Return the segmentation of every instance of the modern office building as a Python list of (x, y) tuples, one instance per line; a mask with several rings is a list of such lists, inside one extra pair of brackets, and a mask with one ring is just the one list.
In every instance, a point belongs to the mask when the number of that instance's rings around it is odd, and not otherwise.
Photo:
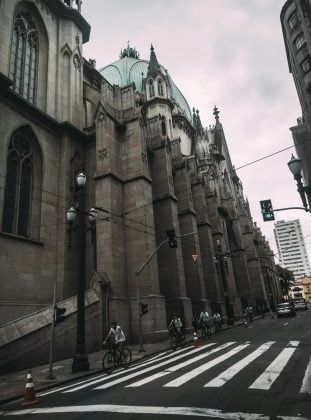
[(295, 220), (287, 221), (276, 221), (275, 226), (274, 233), (279, 255), (279, 262), (282, 267), (292, 271), (296, 280), (301, 280), (306, 275), (310, 275), (310, 266), (306, 247), (299, 219)]

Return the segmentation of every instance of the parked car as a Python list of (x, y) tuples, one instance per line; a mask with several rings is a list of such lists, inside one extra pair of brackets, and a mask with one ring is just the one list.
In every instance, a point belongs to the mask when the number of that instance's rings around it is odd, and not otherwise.
[(289, 302), (284, 302), (286, 303), (282, 303), (278, 304), (276, 308), (277, 318), (289, 316), (296, 316), (296, 313), (295, 308), (293, 304)]
[(308, 308), (307, 302), (303, 298), (301, 299), (294, 299), (294, 304), (295, 310), (307, 310)]

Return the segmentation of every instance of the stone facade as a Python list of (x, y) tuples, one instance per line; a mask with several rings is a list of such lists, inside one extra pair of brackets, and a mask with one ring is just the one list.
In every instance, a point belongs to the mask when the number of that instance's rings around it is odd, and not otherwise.
[[(149, 312), (142, 320), (145, 341), (156, 341), (167, 337), (167, 325), (174, 312), (179, 313), (187, 330), (192, 329), (192, 319), (204, 306), (210, 311), (218, 310), (231, 322), (238, 318), (248, 303), (263, 310), (279, 300), (279, 293), (271, 250), (252, 220), (248, 204), (243, 195), (242, 185), (232, 165), (218, 109), (214, 108), (215, 124), (203, 129), (198, 110), (192, 113), (185, 99), (168, 74), (159, 64), (152, 46), (149, 63), (139, 59), (136, 50), (129, 47), (122, 52), (119, 62), (127, 69), (126, 63), (148, 66), (140, 81), (136, 81), (127, 74), (127, 79), (114, 84), (105, 71), (96, 71), (94, 60), (86, 61), (82, 54), (83, 43), (88, 41), (90, 27), (81, 14), (81, 2), (64, 1), (30, 0), (26, 2), (0, 0), (0, 36), (3, 41), (0, 58), (0, 226), (0, 244), (2, 251), (0, 257), (0, 319), (5, 323), (51, 305), (53, 297), (53, 286), (57, 284), (57, 301), (75, 296), (79, 265), (77, 259), (77, 239), (73, 231), (71, 249), (67, 248), (66, 210), (71, 206), (77, 207), (77, 188), (75, 177), (80, 171), (86, 174), (86, 208), (97, 207), (96, 242), (86, 233), (86, 288), (91, 289), (98, 273), (105, 273), (109, 297), (104, 308), (106, 329), (109, 318), (118, 320), (132, 342), (138, 338), (138, 298), (148, 305)], [(36, 96), (34, 101), (28, 100), (24, 92), (18, 92), (18, 68), (12, 77), (12, 41), (17, 15), (25, 19), (30, 15), (37, 30), (40, 42), (36, 78)], [(11, 174), (10, 152), (19, 157), (19, 144), (26, 144), (33, 150), (27, 199), (22, 196), (23, 184)], [(166, 231), (175, 229), (178, 248), (168, 248)], [(101, 325), (103, 314), (99, 314), (94, 322)], [(9, 181), (13, 184), (15, 195), (10, 194)], [(28, 216), (21, 211), (23, 202)], [(139, 270), (150, 257), (149, 263)], [(18, 212), (12, 216), (10, 210)]]

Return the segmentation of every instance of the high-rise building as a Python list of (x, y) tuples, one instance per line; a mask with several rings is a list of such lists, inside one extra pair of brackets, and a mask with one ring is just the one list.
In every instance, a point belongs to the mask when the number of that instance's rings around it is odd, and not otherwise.
[(310, 275), (310, 266), (306, 247), (299, 219), (288, 221), (276, 221), (275, 226), (274, 233), (279, 255), (279, 262), (282, 267), (292, 271), (296, 280), (302, 279), (306, 275)]

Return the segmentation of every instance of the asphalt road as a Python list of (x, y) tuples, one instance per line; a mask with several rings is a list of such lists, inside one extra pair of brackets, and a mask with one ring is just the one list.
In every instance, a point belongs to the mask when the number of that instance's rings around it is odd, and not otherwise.
[(297, 318), (272, 319), (267, 317), (251, 323), (249, 328), (235, 327), (202, 343), (200, 347), (185, 347), (174, 352), (164, 352), (133, 365), (127, 370), (117, 370), (111, 375), (102, 374), (74, 383), (38, 394), (39, 403), (22, 409), (19, 403), (15, 403), (2, 407), (1, 415), (11, 417), (20, 416), (31, 419), (85, 419), (138, 420), (181, 419), (194, 420), (199, 418), (218, 419), (283, 419), (288, 420), (311, 419), (311, 310), (304, 312), (297, 312)]

